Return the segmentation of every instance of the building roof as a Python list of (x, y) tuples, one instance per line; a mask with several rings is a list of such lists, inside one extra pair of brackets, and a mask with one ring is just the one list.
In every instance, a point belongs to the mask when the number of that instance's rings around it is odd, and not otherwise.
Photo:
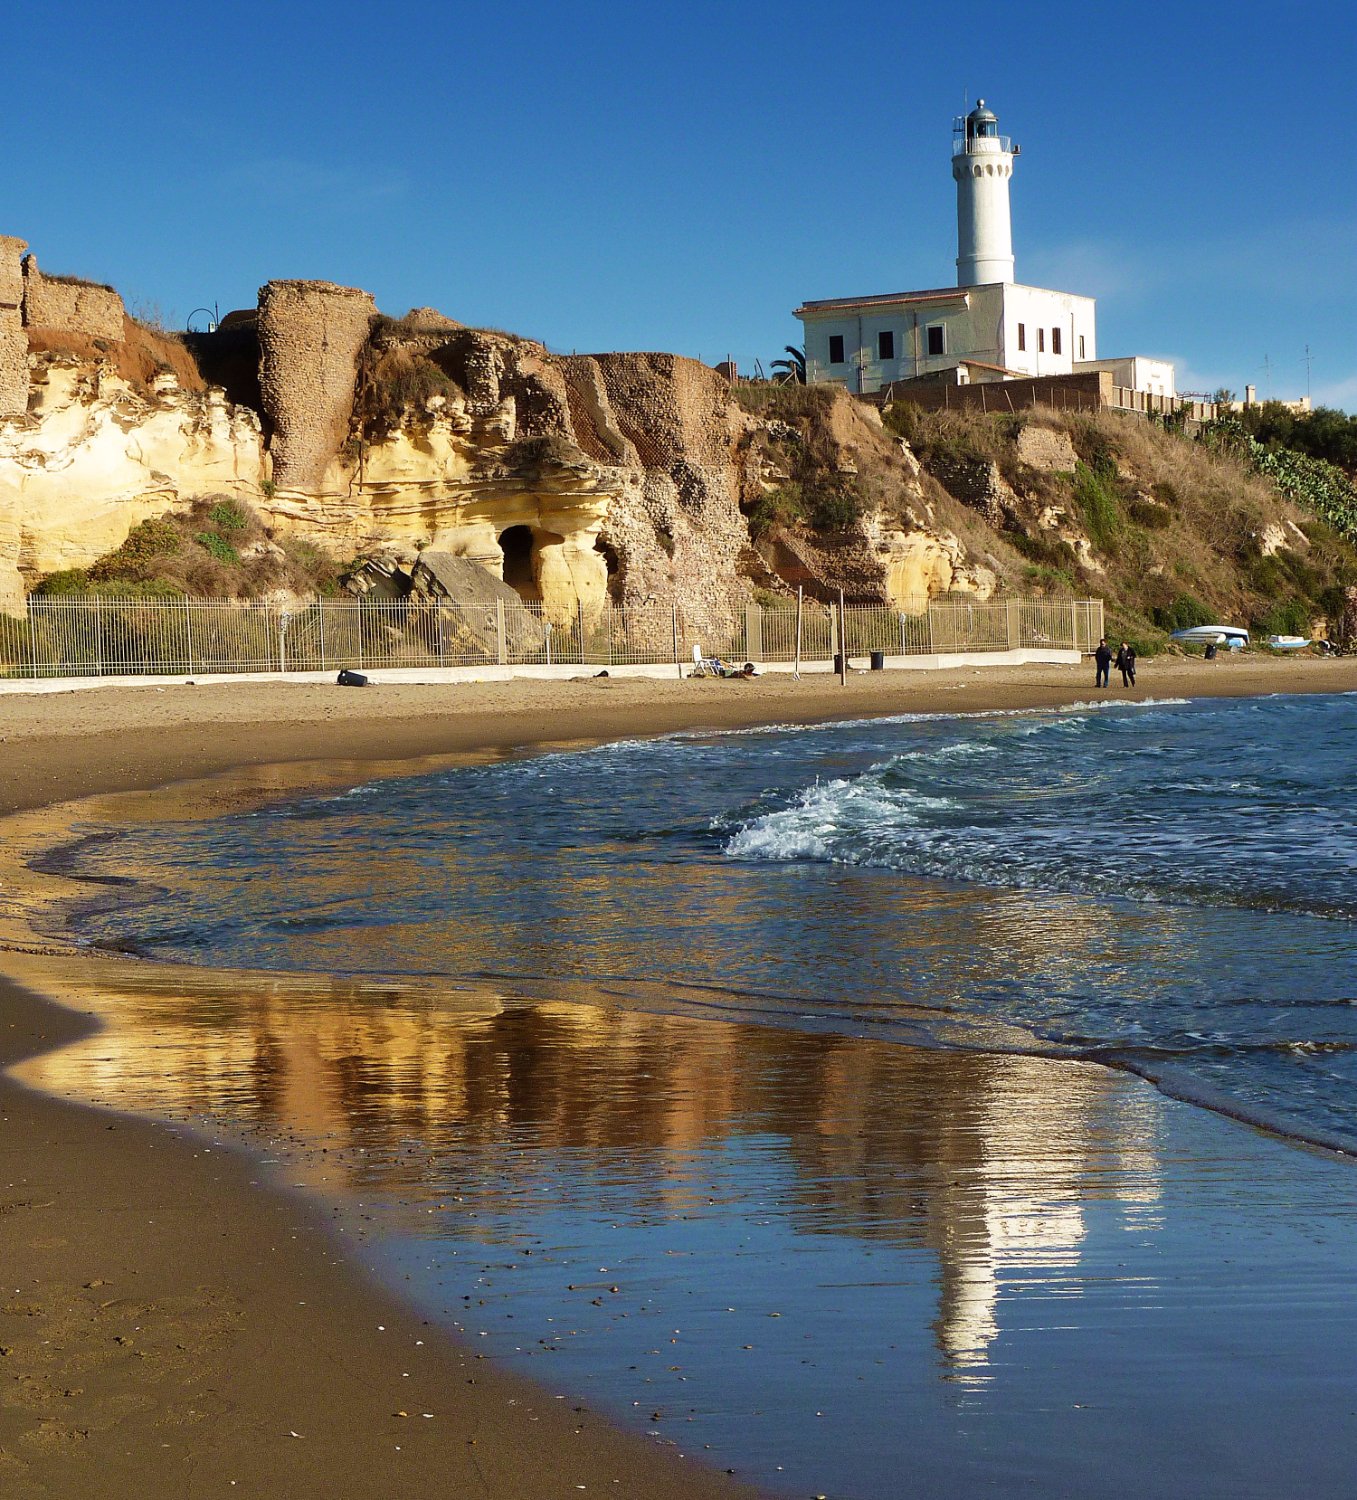
[(792, 315), (797, 318), (862, 309), (876, 309), (894, 305), (935, 304), (968, 299), (971, 293), (997, 287), (1010, 287), (1093, 303), (1096, 299), (1081, 294), (1064, 292), (1013, 282), (993, 282), (964, 287), (955, 287), (888, 294), (806, 301), (794, 310)]
[(1012, 377), (1022, 376), (1026, 373), (1000, 365), (967, 357), (962, 357), (957, 360), (956, 364), (992, 371)]
[(953, 287), (901, 293), (806, 301), (792, 313), (798, 317), (808, 313), (839, 311), (860, 307), (872, 307), (902, 303), (925, 303), (964, 300), (974, 288)]

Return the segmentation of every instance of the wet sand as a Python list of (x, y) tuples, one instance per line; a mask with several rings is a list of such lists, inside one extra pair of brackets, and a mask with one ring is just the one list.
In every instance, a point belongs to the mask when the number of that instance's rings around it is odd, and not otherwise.
[[(253, 1161), (159, 1126), (58, 1101), (0, 1080), (0, 1351), (0, 1477), (6, 1495), (389, 1494), (397, 1490), (530, 1497), (599, 1491), (651, 1497), (735, 1493), (730, 1482), (506, 1375), (403, 1308), (343, 1259), (319, 1211), (291, 1195), (261, 1190)], [(697, 728), (922, 712), (1052, 706), (1094, 697), (1083, 667), (854, 677), (846, 689), (816, 681), (526, 684), (350, 690), (283, 684), (0, 696), (0, 811), (30, 810), (98, 792), (133, 791), (246, 766), (286, 768), (216, 785), (222, 804), (279, 790), (488, 751)], [(1146, 667), (1136, 697), (1357, 689), (1354, 662), (1188, 662)], [(92, 1023), (7, 984), (0, 996), (0, 1064), (73, 1041)], [(12, 954), (3, 966), (37, 984), (41, 976)], [(201, 786), (188, 799), (199, 816), (215, 802)], [(41, 819), (21, 830), (25, 850), (41, 842)], [(16, 897), (11, 867), (3, 881), (7, 900)]]

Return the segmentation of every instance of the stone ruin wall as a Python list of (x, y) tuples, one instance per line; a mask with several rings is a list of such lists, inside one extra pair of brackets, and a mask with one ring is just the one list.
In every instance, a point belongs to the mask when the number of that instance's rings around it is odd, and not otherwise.
[(326, 281), (271, 281), (259, 292), (260, 387), (263, 413), (272, 431), (270, 445), (273, 479), (278, 488), (315, 491), (321, 487), (327, 467), (348, 435), (354, 399), (359, 355), (367, 341), (377, 310), (371, 294)]
[(23, 323), (24, 280), (22, 263), (27, 244), (22, 239), (0, 235), (0, 418), (22, 415), (26, 412), (28, 399), (28, 345)]
[(24, 326), (122, 342), (124, 335), (124, 304), (119, 294), (111, 288), (82, 280), (46, 277), (40, 272), (35, 256), (29, 254), (23, 264)]

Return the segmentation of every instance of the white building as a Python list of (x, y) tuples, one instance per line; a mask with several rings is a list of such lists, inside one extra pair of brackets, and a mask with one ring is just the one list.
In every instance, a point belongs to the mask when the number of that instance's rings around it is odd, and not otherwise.
[(1014, 163), (1021, 149), (999, 133), (997, 118), (981, 99), (974, 110), (954, 122), (952, 172), (957, 188), (958, 242), (957, 287), (894, 294), (807, 301), (793, 313), (803, 324), (808, 382), (840, 384), (858, 393), (871, 393), (895, 381), (950, 374), (959, 384), (1066, 375), (1116, 365), (1119, 371), (1159, 382), (1151, 388), (1162, 394), (1173, 394), (1172, 366), (1138, 357), (1108, 363), (1097, 360), (1095, 299), (1015, 283), (1009, 193)]
[(1142, 356), (1127, 356), (1100, 360), (1076, 361), (1074, 369), (1077, 373), (1104, 369), (1112, 374), (1116, 386), (1168, 398), (1176, 397), (1176, 382), (1175, 367), (1171, 362)]

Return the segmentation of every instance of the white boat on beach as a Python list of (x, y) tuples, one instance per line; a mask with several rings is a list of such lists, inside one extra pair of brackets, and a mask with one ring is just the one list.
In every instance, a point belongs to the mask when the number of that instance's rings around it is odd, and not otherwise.
[(1248, 630), (1243, 628), (1211, 624), (1178, 630), (1171, 633), (1172, 640), (1188, 644), (1227, 646), (1231, 650), (1239, 650), (1249, 645), (1250, 639)]
[(1292, 635), (1273, 635), (1268, 637), (1267, 644), (1270, 648), (1280, 650), (1297, 650), (1306, 648), (1312, 644), (1309, 638)]

